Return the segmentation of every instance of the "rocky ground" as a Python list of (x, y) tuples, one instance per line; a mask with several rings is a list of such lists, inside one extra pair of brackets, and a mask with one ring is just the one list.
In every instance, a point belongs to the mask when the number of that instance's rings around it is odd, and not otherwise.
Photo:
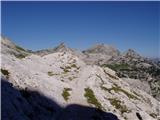
[[(160, 110), (159, 106), (159, 102), (139, 86), (139, 87), (133, 86), (136, 85), (132, 82), (128, 82), (130, 78), (123, 79), (118, 76), (116, 71), (113, 70), (108, 67), (94, 64), (87, 64), (84, 59), (87, 56), (82, 53), (76, 52), (69, 49), (64, 51), (58, 48), (56, 48), (56, 52), (51, 52), (47, 53), (43, 51), (44, 54), (32, 52), (24, 49), (16, 45), (7, 39), (2, 38), (1, 46), (2, 46), (1, 52), (2, 52), (1, 56), (2, 62), (1, 68), (2, 100), (2, 119), (5, 120), (64, 120), (157, 120), (159, 115)], [(148, 84), (144, 84), (149, 88)]]

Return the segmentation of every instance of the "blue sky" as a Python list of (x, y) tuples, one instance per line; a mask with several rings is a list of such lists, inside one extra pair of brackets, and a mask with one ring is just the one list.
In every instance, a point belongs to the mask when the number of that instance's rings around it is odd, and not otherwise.
[(160, 22), (158, 17), (160, 14), (160, 2), (107, 2), (59, 2), (34, 2), (2, 2), (1, 11), (2, 9), (2, 34), (21, 46), (29, 49), (36, 50), (46, 48), (51, 48), (57, 46), (59, 43), (64, 42), (70, 47), (75, 48), (82, 50), (90, 47), (95, 44), (99, 43), (103, 43), (115, 46), (122, 51), (132, 48), (144, 56), (156, 57), (160, 56), (160, 37), (158, 29), (160, 27), (159, 22)]

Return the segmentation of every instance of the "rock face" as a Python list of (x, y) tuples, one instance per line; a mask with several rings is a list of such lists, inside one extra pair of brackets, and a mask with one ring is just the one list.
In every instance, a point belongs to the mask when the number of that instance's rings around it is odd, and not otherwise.
[[(95, 65), (88, 65), (81, 59), (76, 55), (69, 52), (59, 51), (41, 56), (36, 54), (31, 53), (27, 56), (23, 58), (18, 58), (10, 53), (6, 54), (2, 53), (2, 66), (1, 70), (2, 76), (2, 119), (9, 120), (46, 120), (89, 120), (157, 120), (159, 113), (159, 102), (154, 98), (150, 95), (144, 91), (139, 89), (138, 87), (134, 87), (124, 79), (117, 76), (115, 71), (107, 67), (102, 67)], [(2, 49), (7, 52), (5, 47), (2, 43)], [(13, 51), (11, 47), (9, 51)]]

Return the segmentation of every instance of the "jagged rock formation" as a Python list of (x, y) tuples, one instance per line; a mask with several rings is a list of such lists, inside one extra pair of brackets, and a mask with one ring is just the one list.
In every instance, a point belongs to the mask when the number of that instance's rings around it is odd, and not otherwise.
[[(38, 119), (40, 120), (45, 119), (49, 120), (53, 119), (58, 120), (68, 119), (79, 120), (81, 119), (86, 120), (91, 120), (95, 119), (102, 120), (140, 120), (141, 118), (144, 120), (156, 120), (159, 113), (159, 102), (151, 96), (144, 91), (136, 87), (132, 87), (127, 81), (117, 76), (115, 71), (112, 70), (107, 67), (102, 67), (95, 65), (88, 65), (81, 59), (75, 55), (69, 52), (56, 52), (42, 56), (34, 54), (31, 54), (21, 59), (9, 53), (3, 54), (9, 50), (2, 43), (3, 48), (2, 59), (2, 65), (1, 72), (3, 78), (2, 84), (4, 83), (2, 90), (2, 115), (3, 119), (30, 120), (34, 120)], [(7, 81), (13, 85), (7, 85), (7, 83), (3, 81)]]

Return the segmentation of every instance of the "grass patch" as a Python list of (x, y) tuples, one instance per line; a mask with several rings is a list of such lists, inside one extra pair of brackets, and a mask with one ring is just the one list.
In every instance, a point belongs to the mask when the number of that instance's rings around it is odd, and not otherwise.
[(65, 69), (71, 69), (71, 67), (69, 66), (65, 66), (64, 70)]
[(81, 68), (76, 65), (76, 64), (72, 64), (71, 67), (74, 68), (79, 69)]
[(73, 68), (79, 69), (81, 67), (77, 67), (76, 64), (71, 64), (73, 65), (62, 67), (59, 68), (63, 69), (64, 73), (66, 73), (71, 72), (69, 71)]
[(108, 99), (113, 106), (117, 109), (120, 110), (121, 114), (125, 113), (126, 111), (127, 113), (131, 112), (131, 111), (127, 109), (127, 106), (122, 104), (121, 101), (115, 98), (110, 98)]
[(61, 67), (59, 68), (63, 69), (64, 73), (66, 73), (71, 72), (68, 70), (72, 68), (68, 66), (64, 67), (65, 68)]
[(19, 59), (22, 59), (26, 57), (28, 55), (20, 54), (15, 54), (15, 57)]
[(130, 66), (127, 64), (123, 63), (121, 64), (103, 64), (102, 67), (107, 67), (115, 71), (122, 70), (122, 71), (125, 70), (130, 70)]
[(102, 107), (100, 103), (95, 96), (93, 91), (89, 88), (85, 88), (85, 92), (84, 96), (87, 98), (87, 102), (91, 104), (96, 105), (94, 106), (100, 109), (102, 109)]
[(53, 71), (48, 71), (48, 74), (49, 76), (58, 75), (58, 74), (51, 72)]
[(5, 78), (9, 78), (10, 73), (9, 72), (9, 71), (5, 69), (1, 69), (1, 73), (7, 77)]
[(19, 46), (16, 46), (16, 49), (23, 51), (27, 51), (26, 50)]
[(108, 88), (101, 86), (101, 89), (109, 92), (110, 94), (112, 90), (116, 93), (122, 92), (123, 93), (129, 98), (132, 99), (140, 99), (138, 97), (132, 94), (118, 86), (115, 86), (111, 88)]
[(8, 76), (9, 74), (8, 70), (4, 69), (1, 69), (1, 71), (3, 74)]
[(70, 88), (64, 88), (62, 95), (65, 101), (68, 101), (70, 95), (69, 91), (73, 90)]
[(64, 70), (64, 74), (65, 73), (71, 72), (67, 69), (63, 69)]
[(77, 68), (76, 64), (72, 64), (71, 67), (76, 68)]

